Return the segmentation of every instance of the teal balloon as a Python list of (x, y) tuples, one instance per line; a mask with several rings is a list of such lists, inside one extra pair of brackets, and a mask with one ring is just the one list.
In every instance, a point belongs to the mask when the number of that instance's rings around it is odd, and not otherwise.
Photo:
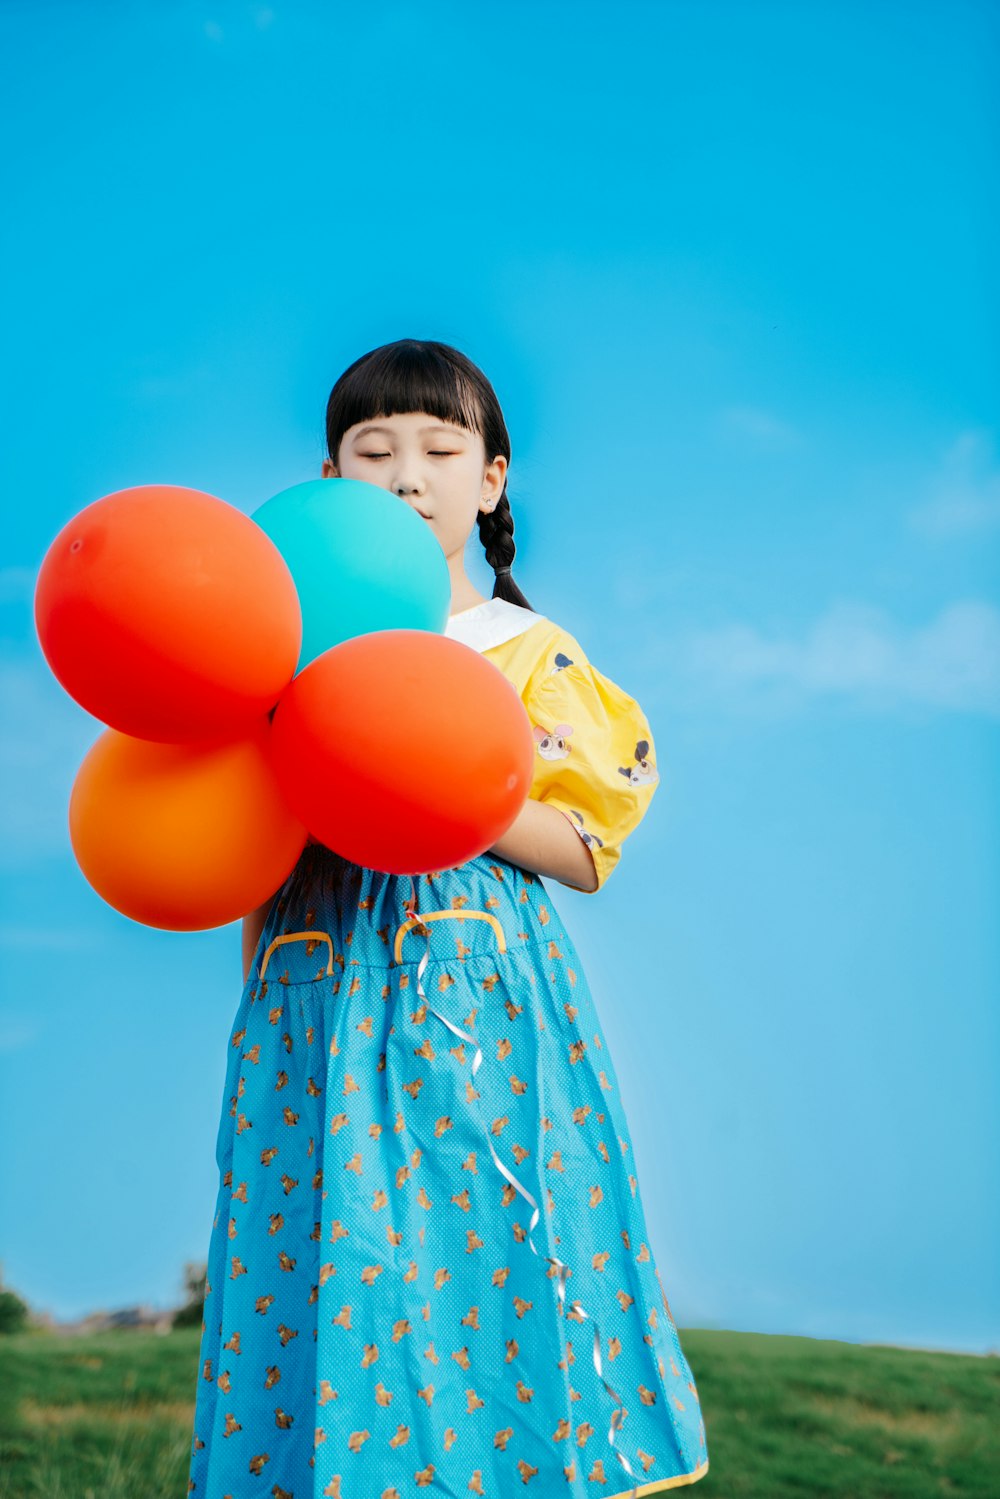
[(451, 597), (450, 575), (445, 554), (427, 522), (410, 505), (382, 487), (359, 480), (336, 477), (306, 481), (282, 491), (257, 508), (252, 517), (279, 550), (291, 573), (299, 596), (304, 627), (298, 671), (332, 646), (374, 631), (409, 628), (444, 633), (447, 624)]

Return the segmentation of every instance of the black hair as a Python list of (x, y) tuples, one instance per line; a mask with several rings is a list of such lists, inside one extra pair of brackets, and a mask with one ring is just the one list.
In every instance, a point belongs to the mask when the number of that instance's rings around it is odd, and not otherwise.
[[(341, 441), (348, 428), (373, 418), (422, 411), (482, 435), (487, 463), (499, 455), (510, 461), (510, 440), (495, 390), (480, 369), (462, 353), (448, 344), (427, 340), (403, 339), (381, 346), (360, 357), (343, 372), (330, 392), (326, 413), (326, 436), (329, 459), (336, 466)], [(515, 555), (514, 530), (505, 477), (503, 492), (492, 512), (478, 511), (477, 522), (488, 565), (495, 571), (512, 567)], [(532, 607), (507, 570), (495, 577), (493, 596), (532, 610)]]

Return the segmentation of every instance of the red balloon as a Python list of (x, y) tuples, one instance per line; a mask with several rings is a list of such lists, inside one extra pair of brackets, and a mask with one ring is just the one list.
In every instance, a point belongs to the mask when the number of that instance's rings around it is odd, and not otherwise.
[(162, 930), (193, 931), (226, 924), (248, 913), (274, 894), (294, 867), (306, 840), (306, 830), (289, 811), (277, 787), (267, 754), (270, 725), (265, 717), (244, 739), (209, 745), (154, 743), (107, 729), (91, 747), (78, 772), (71, 795), (69, 816), (72, 847), (85, 877), (106, 902), (130, 918)]
[(179, 486), (151, 485), (117, 491), (87, 506), (64, 527), (46, 553), (36, 585), (35, 612), (40, 643), (52, 672), (71, 696), (98, 719), (129, 735), (168, 743), (237, 736), (273, 706), (294, 673), (301, 644), (301, 614), (294, 582), (281, 554), (260, 527), (240, 510), (211, 495)]
[(528, 715), (514, 687), (499, 669), (472, 648), (448, 637), (423, 630), (396, 629), (372, 632), (335, 645), (310, 662), (284, 692), (274, 713), (270, 749), (277, 780), (290, 808), (318, 840), (355, 863), (389, 873), (414, 875), (451, 868), (485, 852), (511, 825), (527, 798), (533, 773), (534, 741)]

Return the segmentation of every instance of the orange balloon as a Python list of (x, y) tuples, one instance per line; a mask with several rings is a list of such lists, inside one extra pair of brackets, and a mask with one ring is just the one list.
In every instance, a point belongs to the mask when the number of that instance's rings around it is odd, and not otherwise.
[(266, 754), (271, 725), (265, 717), (244, 739), (215, 744), (183, 745), (157, 743), (106, 730), (93, 745), (81, 765), (71, 793), (69, 812), (71, 844), (85, 877), (106, 902), (130, 918), (156, 928), (178, 931), (201, 930), (226, 924), (255, 909), (282, 885), (303, 850), (307, 834), (281, 798)]
[(85, 507), (60, 532), (45, 555), (36, 586), (35, 617), (41, 646), (51, 669), (66, 691), (93, 716), (129, 735), (177, 743), (236, 736), (272, 707), (295, 671), (301, 643), (301, 613), (295, 586), (285, 560), (265, 532), (243, 512), (214, 496), (180, 486), (150, 485), (117, 491)]
[(533, 773), (534, 741), (526, 709), (511, 682), (475, 649), (445, 636), (422, 630), (394, 629), (368, 633), (331, 647), (304, 667), (281, 697), (273, 717), (270, 752), (279, 785), (290, 807), (317, 839), (353, 862), (388, 873), (416, 874), (452, 868), (487, 850), (511, 825), (527, 797)]

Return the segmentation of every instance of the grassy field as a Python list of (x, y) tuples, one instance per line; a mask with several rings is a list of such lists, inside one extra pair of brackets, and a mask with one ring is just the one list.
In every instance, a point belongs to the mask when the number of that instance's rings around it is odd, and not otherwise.
[[(944, 1496), (996, 1499), (1000, 1492), (1000, 1360), (757, 1334), (683, 1330), (680, 1335), (697, 1381), (708, 1433), (710, 1471), (691, 1493), (726, 1499), (929, 1499)], [(27, 1333), (0, 1339), (0, 1499), (184, 1499), (201, 1334), (193, 1328), (162, 1335), (122, 1332), (78, 1339)]]

